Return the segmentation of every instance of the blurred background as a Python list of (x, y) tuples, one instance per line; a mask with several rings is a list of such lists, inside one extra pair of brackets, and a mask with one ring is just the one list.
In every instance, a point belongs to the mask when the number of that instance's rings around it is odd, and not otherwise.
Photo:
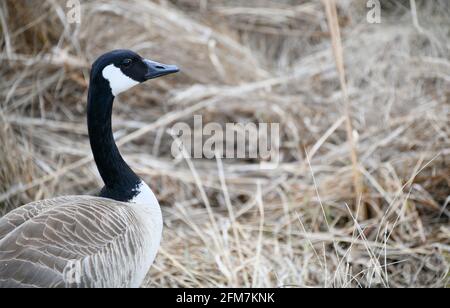
[[(91, 157), (85, 121), (89, 66), (99, 55), (116, 48), (132, 49), (151, 59), (180, 65), (183, 73), (154, 81), (128, 92), (116, 100), (113, 120), (116, 139), (124, 156), (131, 166), (154, 190), (163, 207), (165, 226), (161, 251), (145, 285), (149, 287), (448, 287), (450, 254), (449, 196), (450, 190), (450, 2), (446, 0), (381, 1), (380, 23), (371, 23), (367, 16), (376, 1), (356, 0), (322, 1), (300, 0), (80, 0), (80, 23), (72, 20), (74, 0), (2, 0), (0, 9), (0, 215), (28, 202), (61, 195), (94, 193), (102, 183)], [(281, 127), (281, 162), (275, 170), (261, 170), (256, 160), (174, 160), (169, 150), (173, 140), (168, 131), (177, 122), (192, 124), (194, 115), (202, 115), (205, 123), (279, 123)]]

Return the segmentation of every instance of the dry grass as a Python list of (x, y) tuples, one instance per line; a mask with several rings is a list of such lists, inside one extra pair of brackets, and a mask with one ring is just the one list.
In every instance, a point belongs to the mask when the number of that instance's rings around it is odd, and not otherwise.
[[(115, 106), (115, 131), (122, 150), (130, 164), (152, 186), (163, 206), (165, 229), (161, 252), (148, 278), (148, 287), (276, 287), (280, 286), (323, 287), (443, 287), (449, 283), (450, 241), (449, 209), (450, 183), (450, 6), (447, 0), (425, 1), (383, 1), (383, 21), (379, 26), (366, 23), (365, 1), (341, 0), (335, 14), (332, 1), (251, 0), (246, 2), (231, 0), (113, 0), (83, 1), (82, 25), (68, 25), (65, 18), (65, 1), (45, 0), (38, 6), (31, 0), (7, 0), (0, 3), (0, 191), (1, 211), (38, 199), (68, 194), (88, 194), (100, 187), (101, 183), (90, 154), (85, 123), (88, 66), (99, 54), (114, 48), (130, 48), (157, 60), (177, 63), (184, 69), (181, 75), (158, 80), (119, 98)], [(282, 164), (274, 171), (262, 171), (251, 161), (192, 160), (173, 162), (170, 153), (171, 138), (167, 131), (176, 121), (191, 123), (194, 113), (214, 122), (280, 122), (282, 129)]]

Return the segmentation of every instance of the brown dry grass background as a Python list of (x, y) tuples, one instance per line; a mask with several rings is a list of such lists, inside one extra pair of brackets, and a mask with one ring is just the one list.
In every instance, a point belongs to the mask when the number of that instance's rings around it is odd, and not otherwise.
[[(163, 207), (165, 228), (161, 251), (147, 281), (147, 287), (274, 287), (285, 286), (318, 287), (440, 287), (448, 285), (450, 254), (449, 198), (450, 172), (450, 6), (449, 1), (383, 1), (382, 24), (374, 25), (366, 23), (366, 0), (348, 0), (334, 1), (276, 0), (110, 0), (82, 1), (82, 24), (67, 24), (65, 0), (8, 0), (0, 2), (0, 209), (2, 213), (31, 201), (60, 195), (93, 193), (102, 185), (91, 158), (85, 121), (89, 65), (98, 55), (115, 48), (129, 48), (156, 60), (179, 64), (184, 71), (179, 75), (154, 81), (119, 98), (115, 105), (114, 127), (121, 150), (130, 164), (154, 189)], [(225, 123), (273, 122), (282, 124), (282, 162), (276, 170), (262, 172), (253, 161), (173, 160), (170, 154), (171, 136), (167, 133), (175, 122), (191, 123), (194, 115), (202, 115), (206, 121)]]

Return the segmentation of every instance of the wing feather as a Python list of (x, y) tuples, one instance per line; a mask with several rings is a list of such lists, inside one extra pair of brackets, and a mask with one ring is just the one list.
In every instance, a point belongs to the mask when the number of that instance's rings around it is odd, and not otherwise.
[(0, 219), (0, 287), (123, 287), (136, 286), (134, 278), (145, 262), (152, 234), (146, 226), (139, 214), (139, 210), (127, 204), (101, 198), (82, 196), (78, 197), (65, 197), (28, 204), (12, 212)]

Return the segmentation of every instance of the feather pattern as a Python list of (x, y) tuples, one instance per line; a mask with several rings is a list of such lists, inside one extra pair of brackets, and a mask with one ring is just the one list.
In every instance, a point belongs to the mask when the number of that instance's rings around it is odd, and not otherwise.
[(162, 228), (162, 215), (158, 204), (144, 205), (124, 203), (102, 198), (83, 196), (71, 196), (52, 199), (28, 204), (12, 212), (0, 219), (0, 287), (34, 287), (38, 288), (55, 287), (89, 288), (94, 287), (139, 287), (154, 260), (160, 243)]

